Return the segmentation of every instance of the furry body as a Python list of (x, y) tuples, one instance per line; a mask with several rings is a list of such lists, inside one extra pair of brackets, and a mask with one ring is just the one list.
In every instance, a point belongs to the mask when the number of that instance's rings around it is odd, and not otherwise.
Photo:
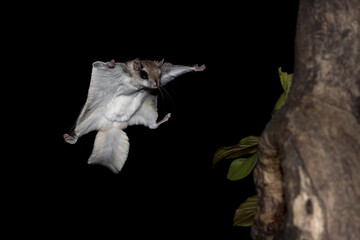
[(167, 121), (171, 116), (169, 112), (162, 120), (157, 122), (158, 115), (157, 110), (157, 96), (150, 93), (152, 90), (171, 81), (177, 77), (187, 72), (194, 71), (204, 71), (205, 65), (192, 67), (188, 66), (173, 65), (168, 63), (146, 60), (135, 59), (124, 63), (115, 63), (114, 60), (105, 63), (98, 61), (93, 63), (91, 79), (87, 100), (77, 120), (75, 128), (70, 134), (64, 134), (65, 141), (71, 144), (75, 144), (79, 137), (91, 131), (97, 130), (93, 151), (88, 161), (91, 164), (102, 164), (117, 173), (121, 170), (128, 156), (129, 146), (128, 138), (123, 129), (131, 125), (143, 125), (153, 129), (157, 128), (161, 124)]

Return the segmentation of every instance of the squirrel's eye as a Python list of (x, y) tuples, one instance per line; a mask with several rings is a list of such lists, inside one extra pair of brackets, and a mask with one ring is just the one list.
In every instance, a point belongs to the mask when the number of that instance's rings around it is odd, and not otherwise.
[(143, 79), (148, 79), (148, 75), (147, 72), (146, 72), (143, 70), (141, 70), (140, 73), (140, 77)]

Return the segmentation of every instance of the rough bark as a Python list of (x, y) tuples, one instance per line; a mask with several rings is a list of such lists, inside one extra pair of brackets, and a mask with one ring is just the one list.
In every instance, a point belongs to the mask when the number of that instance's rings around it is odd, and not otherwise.
[(257, 186), (258, 198), (258, 206), (252, 231), (253, 239), (360, 239), (360, 0), (300, 0), (298, 15), (295, 45), (294, 74), (293, 84), (286, 103), (268, 124), (261, 136), (259, 162), (254, 171), (254, 179)]

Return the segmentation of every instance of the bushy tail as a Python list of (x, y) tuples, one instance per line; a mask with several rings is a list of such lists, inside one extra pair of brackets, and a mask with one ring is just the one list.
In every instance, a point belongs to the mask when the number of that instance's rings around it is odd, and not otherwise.
[(127, 158), (129, 149), (129, 143), (127, 135), (124, 131), (117, 127), (112, 127), (107, 129), (98, 131), (95, 141), (93, 150), (91, 155), (88, 161), (89, 164), (100, 164), (107, 167), (115, 173), (118, 173), (122, 168)]

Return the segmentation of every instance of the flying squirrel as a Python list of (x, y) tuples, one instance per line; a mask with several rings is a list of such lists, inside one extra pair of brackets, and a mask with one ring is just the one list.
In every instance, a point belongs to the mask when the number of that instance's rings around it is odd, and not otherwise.
[(196, 65), (192, 66), (174, 65), (170, 63), (164, 62), (164, 59), (160, 61), (142, 60), (136, 59), (121, 63), (117, 63), (113, 60), (106, 62), (97, 61), (92, 64), (92, 68), (91, 79), (86, 102), (82, 109), (80, 114), (77, 119), (75, 127), (69, 134), (64, 134), (63, 137), (66, 142), (74, 145), (82, 135), (98, 130), (95, 140), (92, 152), (88, 160), (88, 164), (100, 164), (107, 167), (115, 173), (118, 173), (122, 168), (127, 158), (129, 150), (129, 142), (127, 134), (123, 131), (127, 126), (136, 125), (144, 125), (151, 129), (155, 129), (171, 117), (170, 113), (166, 114), (162, 120), (158, 121), (157, 102), (157, 95), (152, 93), (158, 88), (165, 85), (179, 76), (192, 71), (201, 71), (205, 70), (205, 65), (200, 66)]

